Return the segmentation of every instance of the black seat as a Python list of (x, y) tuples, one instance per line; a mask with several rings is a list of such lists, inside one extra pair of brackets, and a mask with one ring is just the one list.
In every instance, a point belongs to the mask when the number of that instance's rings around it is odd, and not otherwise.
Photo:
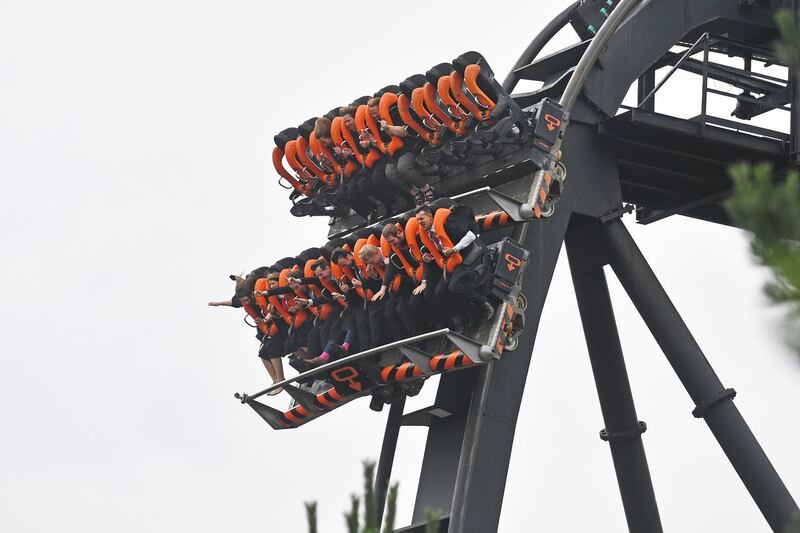
[(285, 129), (273, 137), (273, 140), (275, 144), (281, 151), (285, 151), (285, 146), (288, 142), (297, 138), (298, 134), (298, 129), (293, 127)]
[(400, 83), (399, 87), (401, 93), (405, 95), (409, 98), (411, 98), (414, 89), (419, 88), (423, 86), (427, 80), (425, 75), (421, 74), (415, 74), (410, 76)]

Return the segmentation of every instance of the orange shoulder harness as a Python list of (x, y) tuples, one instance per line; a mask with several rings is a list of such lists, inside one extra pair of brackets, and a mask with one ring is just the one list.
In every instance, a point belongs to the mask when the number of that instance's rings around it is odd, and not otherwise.
[(272, 157), (273, 166), (281, 178), (285, 179), (295, 190), (306, 196), (313, 196), (313, 191), (309, 182), (305, 180), (301, 180), (297, 177), (293, 176), (283, 165), (284, 152), (276, 146), (273, 150)]
[(404, 123), (410, 128), (417, 133), (421, 139), (428, 143), (435, 144), (435, 132), (427, 128), (413, 117), (417, 114), (411, 109), (411, 99), (404, 94), (400, 94), (398, 97), (398, 111)]
[[(391, 108), (397, 105), (398, 95), (390, 92), (382, 94), (379, 104), (379, 111), (381, 119), (394, 126), (400, 126), (400, 124), (394, 124), (391, 114)], [(404, 146), (404, 142), (401, 137), (397, 136), (391, 135), (391, 139), (386, 145), (386, 153), (392, 156), (400, 149)]]

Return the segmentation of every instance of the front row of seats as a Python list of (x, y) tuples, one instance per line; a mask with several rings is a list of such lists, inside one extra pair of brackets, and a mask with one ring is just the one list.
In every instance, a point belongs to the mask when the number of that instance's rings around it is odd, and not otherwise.
[(493, 72), (484, 58), (476, 52), (467, 52), (449, 63), (437, 64), (426, 73), (410, 76), (397, 85), (386, 86), (370, 97), (362, 97), (347, 105), (306, 121), (298, 127), (285, 129), (274, 137), (273, 163), (282, 185), (292, 191), (291, 197), (294, 202), (291, 212), (296, 216), (346, 214), (352, 209), (367, 220), (381, 218), (408, 207), (412, 200), (418, 205), (432, 200), (436, 194), (430, 184), (462, 171), (472, 163), (477, 154), (498, 154), (506, 143), (522, 144), (529, 135), (527, 117), (495, 79)]

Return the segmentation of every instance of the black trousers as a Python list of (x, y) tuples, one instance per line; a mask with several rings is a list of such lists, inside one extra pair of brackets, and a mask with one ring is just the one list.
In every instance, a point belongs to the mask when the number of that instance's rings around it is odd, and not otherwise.
[(409, 328), (409, 318), (407, 301), (400, 293), (393, 293), (388, 296), (384, 296), (384, 315), (390, 336), (390, 341), (397, 340), (410, 336), (410, 331), (413, 331), (413, 327)]
[(427, 289), (422, 294), (414, 295), (413, 292), (408, 295), (407, 302), (408, 314), (410, 315), (413, 326), (412, 334), (415, 335), (434, 330), (441, 326), (441, 322), (445, 315), (440, 311), (431, 307), (426, 298)]
[(312, 328), (312, 321), (307, 320), (299, 327), (293, 327), (290, 329), (286, 339), (285, 348), (285, 352), (292, 352), (301, 347), (308, 347), (309, 335)]
[(367, 195), (379, 201), (385, 206), (388, 211), (391, 211), (393, 200), (405, 193), (397, 189), (390, 183), (386, 177), (385, 172), (386, 162), (384, 158), (374, 164), (373, 169), (363, 169), (364, 175), (359, 181), (359, 190), (363, 195)]
[(330, 340), (336, 341), (334, 334), (340, 319), (340, 314), (334, 311), (330, 313), (328, 317), (324, 320), (319, 317), (315, 318), (311, 329), (308, 336), (308, 354), (313, 357), (319, 355)]
[(446, 283), (443, 278), (441, 270), (434, 270), (435, 274), (430, 275), (427, 280), (427, 285), (426, 289), (423, 293), (426, 305), (433, 314), (440, 319), (447, 319), (459, 315), (461, 310), (459, 308), (462, 302), (449, 291)]
[(370, 330), (370, 348), (378, 346), (389, 342), (390, 336), (386, 315), (386, 309), (388, 301), (383, 300), (373, 302), (368, 302), (366, 311)]
[(426, 308), (423, 295), (412, 295), (414, 285), (410, 277), (402, 276), (399, 291), (391, 293), (394, 318), (403, 324), (405, 336), (415, 335), (419, 333), (425, 318)]
[(370, 322), (362, 303), (361, 305), (354, 305), (348, 308), (347, 313), (347, 319), (351, 329), (354, 333), (354, 341), (355, 347), (351, 346), (350, 353), (354, 353), (366, 350), (372, 346), (372, 339)]
[(362, 182), (365, 178), (365, 174), (363, 170), (359, 170), (350, 176), (343, 179), (339, 186), (339, 190), (337, 196), (337, 205), (349, 207), (353, 209), (359, 215), (366, 219), (370, 213), (375, 208), (376, 204), (369, 195), (362, 193)]
[(478, 274), (472, 267), (463, 264), (455, 267), (452, 273), (448, 274), (447, 284), (447, 288), (453, 298), (460, 299), (462, 303), (472, 307), (480, 311), (484, 304), (488, 302), (487, 298), (477, 289), (476, 285)]

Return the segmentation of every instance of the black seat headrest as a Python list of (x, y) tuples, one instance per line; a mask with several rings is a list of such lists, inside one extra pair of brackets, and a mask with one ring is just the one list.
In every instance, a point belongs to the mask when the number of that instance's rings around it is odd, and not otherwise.
[(441, 77), (450, 75), (453, 71), (453, 65), (449, 63), (440, 63), (427, 71), (425, 76), (428, 82), (432, 83), (435, 87)]
[(296, 263), (295, 257), (286, 257), (279, 260), (269, 268), (274, 271), (279, 272), (284, 269), (288, 268), (292, 268)]
[(340, 111), (341, 107), (336, 107), (324, 115), (327, 118), (332, 121), (335, 118), (340, 116), (341, 115)]
[(299, 133), (297, 128), (287, 128), (279, 133), (273, 137), (275, 144), (280, 150), (284, 151), (286, 143), (292, 140), (296, 139)]
[(419, 74), (415, 74), (410, 76), (400, 83), (400, 88), (401, 92), (409, 98), (411, 98), (414, 89), (421, 87), (425, 84), (426, 80), (425, 75)]
[(386, 224), (399, 224), (404, 227), (410, 218), (412, 218), (415, 216), (413, 211), (401, 213), (394, 217), (386, 221)]
[(491, 79), (494, 79), (494, 74), (486, 59), (479, 53), (475, 51), (469, 51), (462, 54), (453, 60), (453, 65), (456, 71), (463, 75), (464, 71), (469, 64), (478, 64), (481, 68), (481, 72)]
[(371, 97), (369, 96), (361, 96), (353, 101), (351, 105), (357, 106), (364, 105), (366, 104)]
[(317, 119), (316, 117), (307, 120), (297, 127), (297, 131), (298, 129), (298, 134), (306, 139), (309, 139), (310, 135), (314, 130), (314, 127)]
[(386, 93), (392, 93), (397, 94), (401, 92), (399, 86), (397, 85), (389, 85), (382, 88), (378, 91), (376, 92), (374, 96), (379, 97)]
[(345, 242), (341, 245), (347, 244), (352, 248), (354, 245), (357, 239), (354, 234), (352, 234), (342, 239)]
[(247, 280), (252, 276), (257, 279), (267, 276), (272, 270), (268, 266), (263, 266), (252, 270), (247, 276)]
[(317, 247), (312, 247), (301, 252), (296, 258), (296, 262), (300, 265), (304, 265), (309, 260), (313, 259), (317, 259), (322, 255), (322, 250)]
[(375, 228), (368, 227), (362, 228), (357, 230), (352, 233), (352, 237), (356, 240), (362, 238), (367, 238), (375, 233)]
[(337, 238), (329, 241), (322, 247), (321, 253), (325, 258), (330, 259), (331, 254), (335, 248), (339, 248), (347, 244), (347, 240), (341, 238)]

